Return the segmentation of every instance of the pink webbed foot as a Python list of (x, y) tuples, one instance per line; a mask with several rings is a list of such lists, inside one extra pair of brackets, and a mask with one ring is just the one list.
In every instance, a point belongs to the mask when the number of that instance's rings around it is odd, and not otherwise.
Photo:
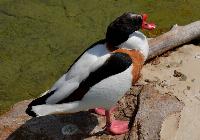
[(129, 131), (128, 126), (129, 122), (127, 121), (113, 120), (112, 121), (112, 122), (106, 126), (106, 130), (111, 133), (115, 135), (118, 135), (123, 134)]
[[(95, 108), (94, 110), (96, 114), (103, 116), (105, 116), (105, 114), (106, 110), (104, 108), (100, 107), (99, 108)], [(113, 112), (118, 108), (115, 106), (113, 107), (109, 110), (111, 114)]]

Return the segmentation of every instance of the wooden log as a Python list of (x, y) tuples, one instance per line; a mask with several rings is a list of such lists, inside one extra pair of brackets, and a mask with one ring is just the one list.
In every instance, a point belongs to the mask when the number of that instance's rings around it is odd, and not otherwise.
[(150, 40), (149, 41), (150, 50), (148, 58), (148, 60), (152, 58), (162, 54), (163, 53), (176, 47), (191, 41), (195, 39), (196, 39), (200, 38), (200, 20), (195, 22), (194, 22), (190, 24), (183, 26), (174, 25), (172, 29), (170, 31), (159, 36)]

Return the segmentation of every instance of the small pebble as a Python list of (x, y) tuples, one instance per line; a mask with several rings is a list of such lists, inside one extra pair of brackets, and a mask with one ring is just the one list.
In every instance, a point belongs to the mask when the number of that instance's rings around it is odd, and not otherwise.
[(173, 76), (176, 77), (181, 77), (182, 73), (177, 71), (178, 70), (174, 70), (174, 72)]
[(152, 82), (148, 79), (143, 80), (148, 83)]
[(187, 80), (187, 76), (180, 72), (176, 70), (174, 70), (174, 72), (173, 76), (175, 77), (179, 77), (179, 80), (182, 81), (186, 81)]
[(187, 90), (190, 90), (192, 88), (189, 86), (187, 86)]
[(200, 60), (200, 54), (197, 54), (195, 57), (195, 58)]
[(159, 57), (157, 57), (151, 61), (151, 65), (158, 65), (160, 62)]

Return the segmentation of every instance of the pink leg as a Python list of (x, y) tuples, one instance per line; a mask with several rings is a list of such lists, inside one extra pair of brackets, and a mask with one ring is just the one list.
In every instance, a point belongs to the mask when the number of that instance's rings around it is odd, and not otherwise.
[(103, 116), (105, 116), (105, 109), (101, 107), (97, 108), (94, 109), (94, 110), (96, 114)]
[(123, 134), (127, 132), (128, 132), (129, 128), (128, 130), (128, 123), (129, 125), (128, 121), (113, 120), (111, 122), (111, 118), (110, 116), (111, 112), (109, 111), (107, 111), (105, 112), (106, 116), (106, 129), (107, 131), (112, 133), (113, 134), (120, 135), (118, 134)]
[[(106, 112), (104, 108), (100, 107), (98, 108), (96, 108), (94, 109), (96, 114), (103, 116), (105, 116), (105, 112)], [(117, 107), (115, 106), (113, 107), (109, 110), (111, 113), (115, 111)]]

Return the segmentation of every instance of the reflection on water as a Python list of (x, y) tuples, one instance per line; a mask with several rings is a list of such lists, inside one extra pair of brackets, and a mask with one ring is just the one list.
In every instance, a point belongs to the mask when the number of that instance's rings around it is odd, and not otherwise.
[(92, 43), (104, 37), (106, 27), (111, 21), (124, 12), (129, 11), (133, 11), (139, 13), (149, 13), (149, 21), (154, 21), (157, 25), (157, 30), (145, 34), (154, 36), (168, 30), (173, 25), (177, 23), (183, 25), (200, 19), (200, 0), (153, 0), (115, 0), (111, 1), (103, 0), (81, 0), (77, 1), (71, 0), (63, 0), (59, 1), (51, 0), (34, 0), (30, 1), (18, 0), (0, 0), (0, 81), (0, 113), (4, 112), (8, 107), (14, 103), (24, 99), (33, 98), (37, 96), (48, 89), (61, 75), (79, 54)]

